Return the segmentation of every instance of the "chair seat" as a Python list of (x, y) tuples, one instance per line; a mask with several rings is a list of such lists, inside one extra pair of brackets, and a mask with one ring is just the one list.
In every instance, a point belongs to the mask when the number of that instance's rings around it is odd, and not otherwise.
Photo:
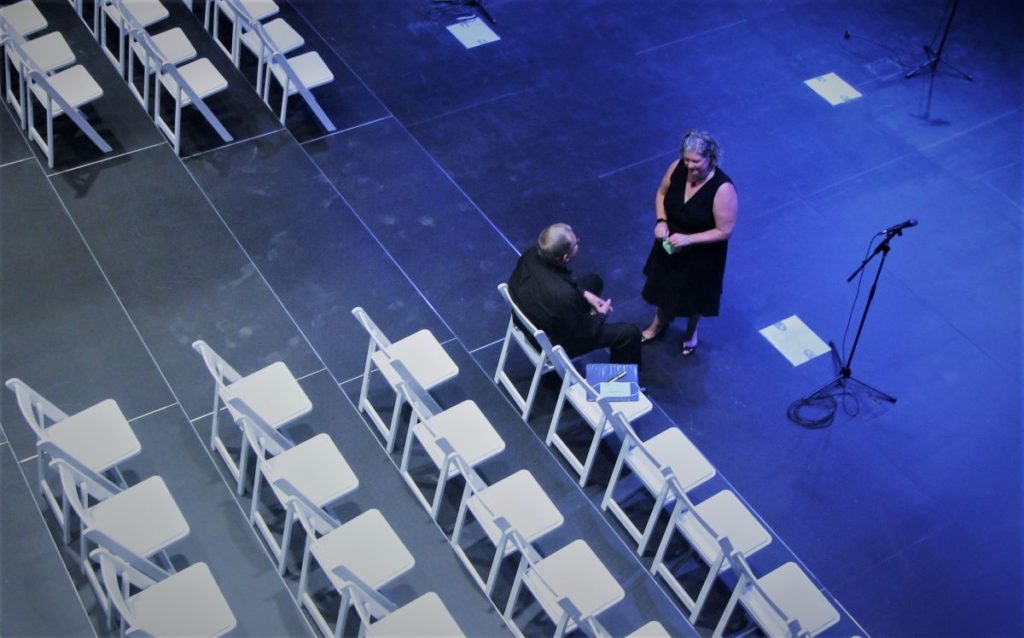
[[(279, 361), (250, 374), (227, 386), (221, 396), (226, 403), (235, 398), (240, 398), (269, 425), (276, 429), (312, 411), (311, 402), (292, 373), (284, 363)], [(228, 402), (228, 407), (233, 417), (237, 420), (240, 416)]]
[[(297, 32), (284, 20), (279, 17), (262, 26), (268, 38), (272, 47), (281, 53), (286, 54), (302, 46), (305, 42), (303, 37)], [(241, 33), (240, 40), (253, 54), (258, 55), (261, 48), (261, 36), (255, 29)], [(266, 56), (272, 55), (272, 51), (267, 51)]]
[(13, 4), (0, 8), (0, 15), (15, 32), (24, 38), (47, 27), (48, 22), (36, 6), (32, 0), (20, 0)]
[[(757, 580), (760, 585), (775, 604), (788, 616), (799, 621), (802, 628), (812, 636), (818, 634), (839, 621), (841, 615), (794, 562), (788, 562)], [(747, 592), (741, 594), (746, 609), (770, 636), (788, 636), (788, 627), (777, 624), (778, 618), (760, 595), (751, 595), (755, 590), (748, 586)], [(776, 620), (769, 624), (768, 619)]]
[[(732, 491), (723, 490), (695, 506), (697, 513), (719, 537), (728, 537), (734, 549), (744, 556), (748, 556), (770, 543), (772, 538), (769, 533)], [(721, 547), (717, 540), (709, 536), (689, 512), (684, 512), (677, 522), (678, 527), (707, 564), (711, 564), (721, 552)], [(728, 560), (723, 562), (722, 569), (729, 569)]]
[[(208, 58), (202, 58), (177, 69), (187, 85), (201, 98), (205, 98), (227, 88), (227, 81), (219, 72)], [(171, 94), (176, 94), (178, 88), (176, 80), (170, 75), (165, 74), (161, 76), (161, 81)], [(191, 103), (191, 98), (184, 92), (181, 97), (183, 106)]]
[[(494, 515), (502, 517), (528, 541), (532, 542), (562, 525), (564, 518), (530, 471), (523, 469), (473, 495), (467, 502), (467, 506), (479, 523), (492, 544), (497, 544), (500, 538), (501, 532), (493, 522)], [(515, 545), (510, 543), (506, 549), (506, 555), (516, 551)]]
[(134, 612), (134, 630), (141, 630), (153, 636), (220, 636), (235, 628), (236, 620), (221, 591), (205, 563), (197, 563), (155, 584), (131, 597), (130, 604)]
[[(589, 401), (583, 386), (579, 384), (573, 384), (568, 391), (567, 398), (581, 415), (592, 427), (596, 424), (601, 422), (603, 416), (599, 404), (595, 401)], [(653, 406), (649, 399), (642, 392), (635, 401), (619, 401), (610, 403), (615, 411), (622, 413), (626, 418), (630, 422), (650, 412)], [(612, 423), (606, 423), (602, 436), (612, 433)]]
[(370, 587), (377, 590), (413, 568), (416, 561), (379, 510), (371, 509), (316, 540), (311, 547), (311, 552), (336, 589), (340, 590), (345, 585), (333, 571), (337, 566), (344, 566)]
[(715, 468), (683, 433), (677, 427), (670, 427), (644, 442), (645, 447), (657, 461), (657, 465), (651, 462), (648, 457), (642, 454), (638, 448), (633, 448), (627, 458), (629, 466), (652, 494), (658, 494), (664, 486), (665, 478), (661, 471), (662, 467), (670, 468), (684, 490), (689, 490), (713, 477), (716, 473)]
[(449, 638), (465, 636), (465, 632), (459, 626), (437, 594), (430, 591), (370, 625), (366, 635), (371, 637), (420, 638), (426, 636), (442, 636)]
[[(334, 78), (333, 74), (321, 57), (317, 52), (311, 51), (288, 59), (288, 64), (304, 87), (311, 89), (332, 82)], [(272, 67), (272, 71), (276, 79), (284, 86), (288, 79), (286, 72), (280, 65), (275, 63)], [(299, 90), (292, 81), (288, 86), (288, 94), (293, 95)]]
[[(26, 57), (41, 71), (46, 74), (74, 63), (76, 59), (74, 53), (60, 32), (55, 31), (22, 43), (20, 46)], [(20, 67), (23, 61), (13, 47), (8, 49), (13, 61)]]
[[(48, 77), (47, 80), (56, 92), (73, 107), (78, 108), (103, 96), (103, 90), (82, 65), (76, 65)], [(32, 91), (43, 104), (47, 103), (47, 92), (39, 84), (32, 84)], [(63, 113), (63, 108), (55, 102), (52, 105), (52, 113), (54, 117)]]
[[(305, 495), (318, 506), (322, 507), (355, 490), (359, 484), (358, 478), (352, 470), (328, 434), (321, 433), (263, 462), (263, 471), (273, 488), (273, 481), (280, 479), (287, 479), (297, 491)], [(284, 501), (284, 495), (275, 489), (279, 498)]]
[[(489, 421), (472, 400), (466, 400), (416, 425), (415, 434), (427, 453), (439, 468), (443, 462), (444, 454), (436, 443), (436, 439), (444, 437), (452, 447), (470, 466), (474, 466), (499, 453), (505, 448), (505, 443)], [(458, 469), (454, 464), (450, 466), (449, 477), (458, 475)], [(432, 431), (434, 435), (420, 436), (427, 428)]]
[(543, 559), (524, 575), (524, 581), (549, 616), (556, 621), (563, 613), (558, 601), (563, 597), (568, 597), (584, 617), (596, 615), (625, 598), (624, 590), (594, 553), (588, 543), (580, 538)]
[[(150, 37), (163, 61), (176, 66), (194, 58), (197, 54), (195, 49), (181, 28), (177, 27)], [(135, 42), (131, 45), (136, 55), (140, 60), (145, 60), (146, 54), (144, 47), (139, 42)], [(151, 60), (148, 70), (151, 73), (156, 71), (158, 67), (158, 60)]]
[(48, 427), (45, 431), (46, 438), (93, 471), (101, 473), (138, 454), (141, 450), (141, 445), (116, 402), (112, 399), (107, 399)]
[(429, 330), (424, 329), (393, 343), (386, 349), (386, 353), (379, 350), (373, 354), (373, 360), (391, 387), (396, 388), (399, 381), (399, 375), (389, 363), (389, 357), (401, 360), (411, 375), (424, 389), (428, 390), (458, 375), (458, 367)]
[[(317, 52), (311, 51), (287, 60), (288, 64), (304, 87), (311, 89), (332, 82), (334, 78), (333, 74), (321, 57)], [(278, 64), (273, 64), (272, 68), (273, 74), (283, 87), (288, 79), (285, 70)], [(293, 83), (289, 83), (288, 95), (294, 95), (300, 89)]]
[[(143, 28), (147, 27), (168, 17), (169, 12), (159, 0), (121, 0), (127, 10)], [(114, 3), (104, 6), (104, 12), (119, 26), (122, 18), (120, 10)]]
[(98, 503), (88, 511), (93, 520), (91, 526), (108, 535), (114, 540), (140, 556), (150, 556), (189, 534), (189, 526), (161, 477), (154, 476)]

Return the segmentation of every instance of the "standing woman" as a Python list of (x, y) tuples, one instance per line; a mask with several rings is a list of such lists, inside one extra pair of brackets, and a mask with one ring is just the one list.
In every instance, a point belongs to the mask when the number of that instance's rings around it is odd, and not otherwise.
[(698, 345), (697, 325), (701, 316), (718, 316), (727, 250), (727, 242), (734, 229), (738, 207), (736, 191), (730, 179), (717, 165), (723, 152), (716, 140), (707, 132), (692, 129), (683, 136), (680, 153), (681, 157), (669, 166), (656, 193), (655, 208), (654, 244), (643, 270), (647, 278), (642, 294), (643, 299), (657, 308), (653, 321), (642, 334), (642, 343), (648, 343), (661, 335), (675, 316), (687, 316), (682, 355), (689, 356)]

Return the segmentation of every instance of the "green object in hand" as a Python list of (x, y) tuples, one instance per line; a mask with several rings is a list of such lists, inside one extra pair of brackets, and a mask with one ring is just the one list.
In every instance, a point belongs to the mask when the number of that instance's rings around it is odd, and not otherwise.
[(680, 249), (676, 247), (666, 238), (662, 243), (664, 250), (670, 255), (677, 253)]

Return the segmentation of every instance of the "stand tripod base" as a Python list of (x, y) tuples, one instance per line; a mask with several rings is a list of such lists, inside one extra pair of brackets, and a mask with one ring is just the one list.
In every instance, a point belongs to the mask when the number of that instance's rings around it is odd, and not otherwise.
[(800, 400), (806, 404), (820, 398), (831, 395), (836, 390), (846, 390), (849, 384), (854, 384), (864, 390), (869, 395), (876, 399), (892, 403), (896, 402), (896, 397), (890, 395), (851, 376), (848, 370), (843, 370), (837, 377)]
[(956, 76), (969, 81), (973, 81), (973, 78), (965, 72), (955, 67), (942, 59), (940, 55), (931, 49), (927, 44), (922, 47), (928, 57), (926, 61), (916, 68), (906, 73), (904, 78), (909, 79), (925, 73), (930, 73), (934, 74), (937, 70), (939, 64), (945, 64)]

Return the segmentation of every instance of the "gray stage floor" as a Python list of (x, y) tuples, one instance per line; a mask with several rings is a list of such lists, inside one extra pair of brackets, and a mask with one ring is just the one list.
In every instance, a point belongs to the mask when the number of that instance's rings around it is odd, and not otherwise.
[[(252, 90), (252, 60), (235, 69), (183, 3), (167, 0), (171, 15), (151, 33), (180, 25), (230, 83), (209, 105), (236, 139), (225, 145), (201, 119), (188, 115), (178, 158), (65, 1), (36, 1), (105, 92), (84, 114), (115, 150), (105, 155), (60, 122), (54, 170), (19, 130), (9, 105), (0, 120), (0, 377), (20, 377), (69, 413), (115, 397), (143, 445), (129, 468), (129, 481), (163, 475), (192, 528), (173, 555), (179, 564), (207, 561), (239, 619), (238, 635), (310, 635), (312, 627), (295, 602), (296, 574), (280, 577), (245, 516), (250, 500), (234, 495), (221, 463), (207, 451), (213, 385), (190, 342), (202, 338), (243, 373), (282, 359), (301, 381), (315, 409), (291, 431), (298, 439), (327, 432), (357, 471), (361, 488), (337, 510), (342, 520), (376, 507), (390, 520), (417, 560), (416, 569), (388, 593), (401, 603), (435, 589), (471, 635), (503, 635), (499, 610), (476, 587), (443, 540), (452, 523), (450, 498), (438, 527), (418, 505), (371, 427), (355, 408), (368, 339), (349, 311), (362, 305), (392, 339), (430, 328), (460, 367), (459, 376), (436, 395), (444, 406), (475, 399), (507, 443), (503, 453), (479, 468), (489, 482), (528, 467), (558, 504), (567, 522), (538, 545), (544, 554), (584, 537), (627, 590), (626, 599), (599, 617), (615, 636), (657, 618), (675, 635), (709, 635), (728, 589), (715, 590), (708, 613), (693, 626), (614, 520), (598, 508), (615, 450), (604, 445), (594, 479), (582, 490), (542, 441), (558, 385), (546, 379), (533, 420), (526, 425), (491, 379), (508, 316), (495, 288), (547, 223), (568, 221), (582, 239), (576, 271), (602, 273), (618, 319), (646, 326), (652, 312), (639, 297), (651, 232), (654, 191), (685, 129), (708, 128), (725, 146), (723, 166), (738, 186), (741, 213), (731, 244), (721, 316), (703, 322), (696, 354), (679, 357), (680, 325), (644, 350), (644, 379), (657, 408), (635, 425), (643, 438), (677, 426), (714, 462), (718, 475), (693, 493), (698, 500), (728, 487), (740, 495), (773, 533), (773, 543), (750, 559), (757, 574), (796, 559), (843, 614), (826, 635), (929, 636), (1022, 635), (1021, 267), (1022, 8), (1012, 1), (960, 5), (936, 74), (904, 79), (941, 37), (948, 3), (767, 2), (709, 3), (488, 0), (500, 40), (467, 50), (445, 28), (473, 9), (422, 0), (279, 2), (283, 16), (326, 61), (336, 80), (313, 92), (339, 130), (327, 134), (294, 97), (284, 126)], [(0, 394), (0, 635), (106, 635), (97, 604), (35, 492), (35, 442), (9, 391)], [(861, 284), (844, 282), (862, 260), (873, 233), (911, 217), (920, 223), (894, 239), (852, 367), (856, 377), (898, 398), (890, 405), (857, 390), (841, 398), (833, 424), (815, 430), (788, 421), (787, 406), (834, 376), (828, 355), (793, 367), (758, 331), (795, 314), (823, 339), (849, 351), (877, 260)], [(833, 71), (863, 95), (833, 107), (803, 83)], [(533, 618), (529, 635), (553, 629)]]

